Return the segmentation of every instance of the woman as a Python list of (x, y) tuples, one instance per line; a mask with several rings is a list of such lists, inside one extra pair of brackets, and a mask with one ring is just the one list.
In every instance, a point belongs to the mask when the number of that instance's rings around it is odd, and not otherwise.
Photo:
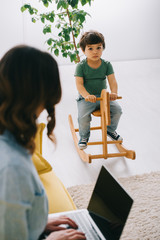
[[(52, 132), (55, 126), (55, 105), (60, 101), (61, 95), (61, 88), (57, 63), (49, 54), (28, 46), (18, 46), (9, 50), (3, 57), (0, 62), (0, 239), (10, 240), (14, 239), (19, 240), (37, 240), (42, 238), (43, 232), (49, 234), (46, 239), (50, 240), (54, 239), (58, 240), (63, 239), (86, 239), (84, 234), (76, 230), (77, 226), (75, 222), (65, 216), (48, 221), (48, 204), (46, 194), (32, 161), (31, 156), (35, 148), (34, 139), (37, 129), (36, 120), (41, 112), (45, 109), (48, 113), (47, 135), (54, 142), (54, 136)], [(73, 229), (66, 229), (59, 224), (69, 224)]]

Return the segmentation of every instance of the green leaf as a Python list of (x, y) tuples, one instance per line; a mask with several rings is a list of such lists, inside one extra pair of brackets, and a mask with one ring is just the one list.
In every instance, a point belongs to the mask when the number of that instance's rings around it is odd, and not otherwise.
[(45, 23), (45, 19), (46, 18), (42, 17), (40, 18), (42, 23)]
[(59, 41), (57, 41), (56, 45), (57, 43), (57, 46), (61, 47), (61, 42)]
[(81, 0), (82, 7), (83, 6), (88, 2), (85, 0)]
[(86, 15), (90, 15), (88, 13), (82, 10), (77, 10), (72, 12), (73, 16), (73, 22), (76, 23), (78, 22), (78, 26), (81, 27), (82, 27), (83, 22), (85, 21)]
[(28, 9), (28, 10), (31, 15), (36, 14), (37, 14), (38, 10), (36, 8), (32, 8), (31, 5), (27, 4), (24, 4), (21, 8), (22, 13), (23, 12)]
[(80, 0), (82, 5), (83, 6), (88, 3), (90, 4), (88, 5), (91, 5), (91, 1), (94, 1), (92, 0)]
[(59, 29), (61, 25), (59, 22), (57, 25), (54, 26)]
[(36, 21), (36, 20), (37, 19), (33, 18), (31, 19), (34, 24)]
[(57, 15), (61, 21), (64, 21), (64, 14), (60, 13), (58, 14)]
[(57, 11), (60, 7), (61, 8), (67, 9), (68, 7), (68, 2), (67, 4), (66, 0), (60, 0), (55, 2), (58, 2), (57, 7)]
[(49, 3), (48, 5), (48, 2), (43, 5), (46, 7), (48, 7)]
[(49, 45), (52, 45), (52, 40), (54, 39), (50, 38), (47, 40), (47, 44)]
[(66, 50), (70, 50), (72, 48), (68, 45), (66, 45), (65, 48)]
[(65, 9), (69, 8), (68, 7), (68, 5), (65, 0), (62, 2), (62, 7)]
[(24, 6), (26, 9), (32, 7), (28, 4), (25, 4)]
[(29, 5), (25, 5), (23, 6), (27, 6), (28, 10), (31, 15), (36, 14), (37, 14), (38, 10), (34, 8), (33, 8)]
[(85, 16), (83, 15), (79, 15), (80, 22), (83, 23), (85, 20)]
[(47, 0), (42, 0), (44, 6), (47, 7), (48, 7), (49, 4)]
[(61, 3), (59, 2), (57, 5), (57, 10), (61, 7)]
[(29, 12), (32, 16), (34, 13), (34, 12), (32, 8), (30, 10), (29, 8)]
[(65, 41), (70, 41), (70, 36), (67, 34), (65, 34), (64, 37)]
[(59, 50), (57, 49), (55, 49), (54, 52), (55, 55), (58, 56), (59, 56)]
[(54, 22), (55, 14), (53, 10), (52, 12), (51, 12), (47, 14), (43, 14), (45, 18), (49, 21), (53, 23)]
[(80, 0), (67, 0), (68, 4), (73, 8), (77, 8), (78, 2)]
[(23, 12), (27, 10), (28, 9), (24, 6), (21, 7), (21, 12)]
[(52, 32), (51, 31), (51, 25), (47, 25), (49, 26), (45, 26), (43, 29), (43, 32), (44, 34)]
[(65, 52), (61, 55), (66, 58), (67, 58), (67, 54), (68, 56), (67, 52)]
[(71, 62), (75, 61), (77, 58), (76, 54), (74, 53), (75, 54), (71, 54), (70, 57)]
[(91, 5), (91, 1), (95, 1), (93, 0), (88, 0), (90, 7)]
[(52, 16), (50, 19), (50, 22), (54, 23), (52, 22), (54, 22), (54, 18)]

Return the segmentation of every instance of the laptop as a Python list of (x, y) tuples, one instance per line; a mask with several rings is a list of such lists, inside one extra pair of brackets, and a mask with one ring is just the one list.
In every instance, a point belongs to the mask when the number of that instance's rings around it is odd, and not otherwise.
[[(69, 217), (74, 220), (77, 224), (79, 230), (85, 233), (87, 240), (119, 240), (123, 230), (130, 211), (133, 203), (133, 200), (125, 190), (104, 166), (102, 166), (91, 197), (88, 205), (87, 209), (82, 209), (52, 214), (49, 214), (49, 217), (64, 215)], [(66, 226), (67, 229), (70, 226)]]

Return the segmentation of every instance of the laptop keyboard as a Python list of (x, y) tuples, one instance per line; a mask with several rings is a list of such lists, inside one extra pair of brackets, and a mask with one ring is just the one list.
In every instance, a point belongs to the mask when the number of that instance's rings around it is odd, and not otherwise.
[(89, 221), (85, 213), (86, 212), (76, 212), (76, 214), (67, 214), (68, 218), (69, 217), (76, 222), (78, 226), (78, 230), (83, 232), (84, 234), (85, 232), (86, 239), (89, 240), (99, 240), (101, 239), (98, 235), (96, 231), (92, 225)]

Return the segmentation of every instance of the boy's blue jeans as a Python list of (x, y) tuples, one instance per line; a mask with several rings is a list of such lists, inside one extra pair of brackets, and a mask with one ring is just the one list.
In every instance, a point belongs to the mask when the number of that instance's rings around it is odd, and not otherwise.
[[(81, 96), (79, 96), (77, 100), (78, 111), (78, 115), (79, 131), (80, 138), (89, 138), (90, 136), (90, 131), (91, 113), (94, 111), (100, 109), (100, 101), (95, 102), (97, 103), (86, 102), (84, 98)], [(110, 124), (107, 128), (107, 131), (112, 132), (113, 132), (117, 129), (118, 123), (122, 113), (122, 110), (119, 104), (115, 101), (110, 101), (110, 108), (111, 126)], [(100, 97), (98, 96), (97, 96), (95, 97)]]

